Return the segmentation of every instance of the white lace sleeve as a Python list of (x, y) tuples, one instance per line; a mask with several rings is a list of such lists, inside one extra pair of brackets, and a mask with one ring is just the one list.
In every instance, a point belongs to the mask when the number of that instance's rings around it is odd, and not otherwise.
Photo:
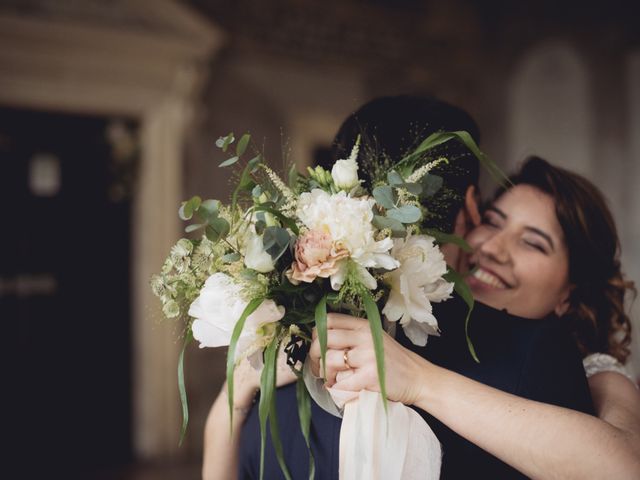
[(601, 353), (593, 353), (583, 359), (583, 364), (587, 378), (588, 378), (598, 373), (605, 372), (616, 372), (625, 376), (635, 385), (635, 382), (626, 367), (617, 360), (617, 359), (610, 355)]

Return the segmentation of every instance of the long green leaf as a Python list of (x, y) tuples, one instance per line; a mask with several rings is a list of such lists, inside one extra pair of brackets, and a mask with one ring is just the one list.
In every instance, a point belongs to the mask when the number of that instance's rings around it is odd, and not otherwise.
[(383, 338), (382, 323), (378, 307), (374, 299), (367, 290), (362, 295), (365, 310), (369, 323), (373, 340), (380, 390), (382, 396), (385, 412), (387, 412), (386, 379), (385, 372)]
[[(276, 383), (276, 372), (273, 376), (272, 387), (273, 390), (271, 396), (269, 410), (269, 421), (271, 437), (277, 460), (284, 475), (287, 480), (291, 480), (291, 476), (285, 461), (279, 431), (277, 412), (277, 407), (275, 395)], [(269, 358), (265, 358), (265, 361), (272, 361), (273, 371), (277, 372), (277, 355), (279, 343), (275, 340), (271, 343), (275, 344), (275, 355), (273, 355), (273, 359)]]
[[(264, 365), (260, 381), (260, 386), (261, 390), (259, 406), (259, 418), (261, 439), (260, 462), (260, 480), (263, 480), (265, 450), (266, 446), (266, 429), (268, 417), (273, 417), (273, 411), (275, 407), (275, 400), (274, 395), (276, 383), (276, 376), (278, 345), (278, 340), (274, 338), (264, 351)], [(280, 462), (282, 455), (282, 449), (276, 425), (276, 438), (274, 438), (273, 426), (270, 421), (270, 426), (272, 430), (272, 438), (277, 457), (278, 455), (278, 446), (280, 449), (280, 456), (277, 460)], [(290, 479), (286, 466), (282, 461), (281, 466), (287, 479)]]
[(184, 376), (184, 356), (187, 345), (193, 340), (193, 334), (191, 328), (189, 328), (186, 333), (183, 347), (179, 356), (178, 367), (178, 382), (179, 394), (181, 402), (183, 417), (183, 422), (182, 424), (179, 442), (179, 446), (181, 446), (185, 436), (189, 418), (188, 404)]
[(230, 419), (230, 425), (232, 429), (233, 411), (233, 407), (234, 385), (233, 374), (235, 367), (235, 352), (238, 340), (248, 316), (256, 310), (264, 300), (263, 298), (256, 298), (251, 300), (242, 313), (235, 326), (231, 337), (227, 355), (227, 360), (226, 371), (228, 395)]
[(315, 476), (315, 462), (310, 442), (311, 410), (311, 401), (309, 393), (305, 385), (303, 377), (299, 375), (296, 385), (296, 393), (299, 419), (302, 431), (309, 453), (309, 479), (313, 480)]
[(445, 233), (435, 229), (425, 229), (423, 232), (435, 238), (436, 242), (440, 244), (453, 244), (459, 247), (466, 252), (470, 252), (473, 250), (466, 241), (461, 237), (457, 235)]
[(327, 314), (326, 305), (327, 297), (325, 294), (320, 300), (315, 309), (315, 321), (321, 350), (322, 376), (326, 382), (326, 362), (327, 340)]
[(473, 359), (478, 363), (480, 362), (468, 333), (468, 326), (470, 318), (474, 305), (474, 301), (472, 293), (468, 285), (464, 279), (459, 273), (452, 269), (449, 269), (443, 277), (446, 280), (454, 283), (454, 289), (459, 296), (464, 300), (468, 308), (465, 320), (465, 335), (469, 351)]
[(495, 163), (485, 154), (481, 151), (476, 143), (469, 133), (465, 131), (457, 131), (452, 133), (477, 157), (480, 162), (498, 184), (504, 187), (512, 183), (509, 179)]
[(428, 150), (453, 139), (457, 139), (465, 145), (478, 159), (481, 164), (490, 174), (499, 185), (505, 186), (511, 183), (509, 179), (495, 163), (481, 151), (476, 143), (469, 133), (465, 131), (455, 131), (453, 132), (437, 132), (430, 135), (411, 153), (399, 161), (396, 167), (417, 160), (419, 156), (423, 154)]

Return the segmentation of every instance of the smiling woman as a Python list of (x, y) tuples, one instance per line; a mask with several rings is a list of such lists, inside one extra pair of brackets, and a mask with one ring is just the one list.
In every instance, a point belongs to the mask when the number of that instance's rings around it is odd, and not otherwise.
[(551, 165), (543, 159), (531, 157), (512, 180), (515, 186), (499, 192), (485, 212), (482, 223), (468, 235), (467, 240), (474, 249), (469, 263), (477, 267), (469, 282), (474, 298), (495, 308), (506, 309), (513, 314), (529, 318), (541, 318), (552, 312), (569, 320), (579, 347), (584, 355), (605, 351), (624, 364), (629, 354), (631, 323), (624, 310), (625, 293), (635, 291), (633, 283), (624, 279), (619, 261), (620, 247), (614, 220), (600, 191), (583, 177)]
[(468, 282), (475, 299), (498, 309), (506, 309), (513, 314), (529, 318), (542, 318), (552, 311), (561, 316), (566, 310), (570, 290), (569, 279), (569, 255), (564, 240), (564, 235), (554, 210), (554, 200), (550, 195), (531, 185), (521, 184), (510, 189), (497, 198), (484, 214), (482, 224), (472, 231), (467, 240), (475, 251), (469, 260), (475, 269)]

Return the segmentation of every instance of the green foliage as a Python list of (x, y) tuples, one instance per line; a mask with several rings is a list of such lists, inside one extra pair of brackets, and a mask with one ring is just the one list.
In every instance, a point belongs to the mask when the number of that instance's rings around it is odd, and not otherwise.
[(431, 174), (426, 174), (421, 180), (422, 191), (420, 197), (423, 198), (427, 198), (432, 196), (439, 191), (443, 184), (443, 178), (437, 175)]
[(315, 309), (315, 322), (321, 351), (322, 377), (326, 380), (326, 362), (327, 340), (327, 297), (325, 294), (318, 303)]
[(193, 340), (193, 334), (190, 328), (188, 328), (185, 337), (183, 347), (181, 350), (178, 362), (178, 386), (182, 409), (183, 416), (183, 420), (180, 435), (179, 446), (181, 446), (185, 436), (189, 418), (188, 404), (184, 376), (184, 356), (187, 345)]
[(270, 226), (265, 228), (263, 236), (263, 244), (266, 251), (272, 258), (274, 262), (279, 259), (289, 246), (291, 236), (285, 228), (273, 226)]
[(195, 211), (197, 211), (199, 207), (201, 202), (201, 198), (199, 196), (195, 196), (187, 201), (182, 202), (181, 206), (178, 212), (180, 218), (186, 221), (191, 219)]
[(371, 294), (367, 289), (362, 292), (362, 297), (366, 314), (370, 327), (373, 340), (379, 384), (384, 407), (386, 413), (388, 409), (386, 390), (386, 376), (384, 358), (384, 351), (383, 340), (382, 323), (377, 305)]
[(390, 229), (393, 237), (404, 237), (406, 234), (406, 230), (403, 224), (399, 220), (379, 215), (374, 215), (373, 222), (372, 222), (375, 227), (379, 229)]
[(394, 191), (392, 187), (387, 185), (375, 187), (372, 193), (377, 203), (386, 209), (390, 209), (395, 208), (397, 200), (397, 196)]
[(266, 442), (266, 422), (268, 417), (272, 441), (277, 460), (284, 475), (287, 480), (291, 480), (291, 476), (285, 462), (281, 443), (277, 418), (277, 410), (275, 398), (276, 380), (279, 340), (275, 337), (266, 348), (264, 354), (264, 367), (261, 375), (260, 386), (261, 392), (259, 406), (259, 419), (261, 430), (260, 480), (263, 478), (264, 468), (264, 457)]
[(236, 147), (236, 155), (237, 157), (241, 157), (245, 152), (251, 138), (249, 134), (245, 133), (246, 134), (243, 134), (238, 143)]
[(435, 229), (425, 229), (424, 233), (431, 236), (435, 239), (438, 244), (453, 244), (461, 248), (466, 252), (470, 252), (473, 250), (466, 241), (462, 237), (452, 234), (448, 234)]
[(239, 159), (239, 157), (238, 156), (234, 156), (224, 161), (219, 164), (219, 167), (225, 167), (230, 166), (236, 163)]
[(400, 207), (387, 210), (387, 217), (405, 224), (410, 224), (419, 221), (422, 215), (420, 208), (414, 205), (405, 205)]
[(226, 152), (230, 144), (234, 142), (235, 140), (233, 132), (232, 132), (227, 135), (227, 136), (218, 138), (215, 143), (217, 147), (222, 149), (222, 151)]
[(468, 332), (468, 326), (470, 318), (474, 305), (474, 301), (472, 293), (468, 285), (464, 279), (459, 273), (452, 269), (449, 269), (443, 278), (449, 282), (453, 282), (455, 291), (465, 302), (467, 306), (467, 314), (465, 320), (465, 333), (468, 349), (473, 359), (478, 363), (480, 362)]
[(230, 422), (230, 428), (232, 428), (234, 387), (234, 381), (233, 374), (235, 367), (235, 354), (237, 343), (247, 318), (250, 315), (260, 306), (264, 299), (265, 298), (253, 298), (247, 305), (236, 323), (231, 337), (227, 355), (226, 374), (229, 406)]
[(305, 385), (303, 377), (299, 374), (296, 384), (296, 395), (298, 408), (298, 412), (301, 428), (309, 454), (309, 480), (313, 480), (315, 477), (315, 462), (310, 445), (311, 406), (311, 400), (310, 395)]

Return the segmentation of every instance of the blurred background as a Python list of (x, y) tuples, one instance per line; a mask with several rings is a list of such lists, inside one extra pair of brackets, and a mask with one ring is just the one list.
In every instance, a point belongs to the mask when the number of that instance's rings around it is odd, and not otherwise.
[[(607, 2), (424, 0), (0, 0), (0, 196), (3, 214), (0, 256), (0, 316), (3, 326), (5, 385), (3, 389), (9, 448), (4, 455), (23, 472), (14, 478), (32, 478), (41, 473), (62, 473), (65, 478), (128, 479), (198, 478), (205, 416), (222, 383), (225, 350), (188, 349), (185, 361), (191, 418), (185, 443), (178, 447), (181, 417), (176, 378), (181, 327), (164, 321), (148, 284), (183, 229), (176, 213), (180, 202), (194, 194), (225, 200), (230, 190), (229, 172), (216, 166), (223, 159), (213, 143), (219, 135), (249, 131), (275, 168), (290, 158), (302, 168), (326, 157), (333, 134), (347, 115), (374, 96), (405, 93), (434, 95), (467, 109), (481, 126), (483, 150), (508, 172), (533, 152), (589, 177), (604, 191), (615, 214), (621, 236), (624, 268), (630, 278), (640, 282), (640, 8), (636, 1), (611, 0)], [(631, 369), (640, 374), (640, 342), (635, 342)], [(634, 323), (640, 333), (640, 308), (635, 304)]]

